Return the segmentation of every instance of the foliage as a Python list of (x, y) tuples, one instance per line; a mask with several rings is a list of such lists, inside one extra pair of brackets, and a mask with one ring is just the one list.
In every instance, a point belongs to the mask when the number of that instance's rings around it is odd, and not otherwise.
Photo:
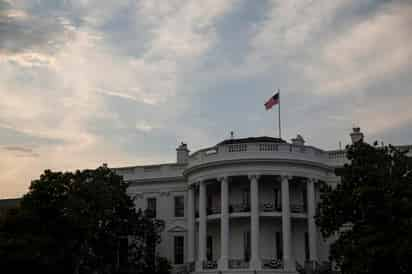
[[(23, 198), (19, 209), (10, 211), (5, 219), (0, 225), (0, 268), (7, 273), (33, 272), (38, 273), (86, 274), (91, 273), (101, 274), (108, 273), (156, 273), (156, 264), (155, 247), (160, 241), (160, 233), (164, 227), (163, 222), (149, 217), (145, 212), (135, 210), (133, 201), (126, 192), (128, 186), (122, 178), (106, 167), (99, 167), (98, 169), (72, 172), (53, 172), (47, 169), (38, 180), (33, 181), (28, 192)], [(122, 252), (121, 246), (122, 242), (128, 252)]]
[(383, 147), (378, 147), (376, 142), (373, 146), (360, 141), (347, 148), (347, 157), (350, 161), (343, 168), (336, 170), (336, 174), (341, 177), (341, 182), (334, 188), (324, 185), (322, 189), (323, 193), (317, 217), (317, 222), (324, 237), (331, 237), (336, 239), (331, 248), (331, 258), (336, 264), (342, 273), (412, 273), (412, 211), (412, 160), (401, 151), (391, 146)]
[(324, 262), (320, 263), (308, 261), (308, 262), (305, 263), (305, 265), (301, 265), (298, 263), (296, 263), (296, 269), (299, 274), (332, 274), (333, 272), (331, 268), (331, 266), (329, 262)]

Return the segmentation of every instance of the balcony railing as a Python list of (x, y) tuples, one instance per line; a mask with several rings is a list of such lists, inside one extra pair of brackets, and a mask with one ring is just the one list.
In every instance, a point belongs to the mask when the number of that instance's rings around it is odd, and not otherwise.
[(234, 269), (245, 269), (249, 268), (249, 261), (246, 261), (242, 259), (230, 259), (229, 262), (229, 268)]
[(262, 259), (262, 265), (264, 269), (279, 269), (283, 268), (283, 263), (281, 259)]
[(307, 261), (306, 261), (305, 261), (304, 265), (302, 265), (298, 263), (296, 263), (296, 270), (300, 273), (334, 273), (336, 272), (332, 271), (332, 266), (330, 262)]
[(292, 213), (304, 213), (306, 212), (306, 208), (305, 204), (297, 203), (293, 204), (293, 202), (290, 206), (290, 209)]
[(211, 208), (207, 208), (207, 215), (220, 214), (221, 212), (221, 208), (219, 207), (209, 207)]
[(276, 204), (272, 202), (268, 202), (266, 203), (261, 203), (260, 206), (260, 211), (267, 212), (280, 212), (281, 210), (281, 205), (276, 205)]
[(171, 273), (174, 274), (186, 274), (193, 273), (195, 270), (195, 262), (191, 262), (181, 265), (175, 265)]
[(217, 269), (217, 262), (216, 260), (212, 260), (210, 261), (204, 261), (203, 264), (203, 269)]
[(243, 203), (241, 204), (231, 204), (229, 207), (229, 211), (230, 213), (241, 212), (250, 212), (250, 205), (248, 204)]
[(188, 267), (185, 263), (185, 265), (182, 265), (174, 266), (173, 269), (171, 273), (176, 274), (187, 274), (191, 272), (188, 271)]
[[(269, 202), (265, 203), (261, 203), (260, 206), (260, 211), (263, 212), (280, 212), (283, 210), (282, 209), (281, 205), (276, 205), (276, 204), (272, 202)], [(229, 205), (229, 213), (246, 212), (250, 212), (250, 204), (246, 204), (243, 203), (239, 204), (233, 204)], [(292, 213), (306, 213), (307, 209), (306, 210), (306, 205), (302, 203), (293, 203), (291, 204), (290, 205), (290, 209)], [(219, 207), (210, 207), (208, 208), (207, 209), (207, 215), (220, 214), (221, 212), (221, 208)], [(199, 216), (199, 212), (197, 209), (195, 212), (195, 217), (198, 218)]]

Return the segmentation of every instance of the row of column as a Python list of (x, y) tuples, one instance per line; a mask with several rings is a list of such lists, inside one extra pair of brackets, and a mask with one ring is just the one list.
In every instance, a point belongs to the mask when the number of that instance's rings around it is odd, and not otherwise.
[[(260, 228), (259, 215), (259, 175), (250, 175), (251, 215), (251, 251), (250, 268), (255, 270), (261, 268), (261, 264), (259, 252), (259, 234)], [(282, 212), (283, 252), (283, 261), (285, 270), (294, 270), (294, 264), (292, 256), (291, 237), (291, 222), (289, 190), (289, 176), (281, 176)], [(221, 184), (221, 252), (218, 264), (219, 271), (228, 269), (229, 253), (229, 186), (228, 177), (223, 177), (219, 178)], [(202, 265), (206, 258), (207, 221), (206, 210), (206, 184), (203, 180), (199, 185), (199, 222), (198, 257), (196, 263), (197, 270), (202, 270)], [(317, 241), (316, 237), (315, 210), (316, 209), (315, 200), (314, 179), (308, 179), (307, 186), (307, 214), (310, 260), (317, 261)], [(188, 193), (188, 262), (195, 262), (195, 209), (194, 205), (195, 199), (195, 191), (193, 187), (190, 187)]]

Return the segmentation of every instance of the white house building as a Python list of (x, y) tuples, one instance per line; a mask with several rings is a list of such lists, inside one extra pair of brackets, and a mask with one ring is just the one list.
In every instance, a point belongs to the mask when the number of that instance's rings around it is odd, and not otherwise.
[[(299, 135), (289, 143), (277, 138), (259, 137), (226, 140), (214, 146), (203, 149), (190, 154), (187, 145), (182, 143), (177, 149), (177, 163), (116, 168), (115, 171), (131, 184), (129, 192), (135, 199), (136, 207), (151, 210), (156, 217), (165, 221), (166, 226), (158, 252), (172, 262), (176, 272), (183, 270), (199, 273), (296, 273), (296, 262), (303, 264), (308, 261), (324, 261), (328, 259), (328, 241), (322, 238), (315, 223), (314, 217), (319, 197), (319, 181), (335, 185), (340, 179), (334, 175), (334, 168), (343, 165), (346, 160), (344, 150), (327, 151), (311, 146), (305, 145), (303, 138)], [(364, 138), (358, 127), (350, 134), (353, 142)]]

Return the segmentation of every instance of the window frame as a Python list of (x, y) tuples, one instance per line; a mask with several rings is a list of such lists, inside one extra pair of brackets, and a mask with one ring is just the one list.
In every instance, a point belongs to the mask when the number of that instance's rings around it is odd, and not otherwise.
[(173, 259), (173, 263), (176, 265), (180, 265), (185, 263), (185, 241), (185, 237), (182, 235), (175, 235), (173, 239), (174, 244), (173, 249), (174, 254)]
[[(174, 217), (179, 218), (184, 218), (185, 216), (185, 202), (184, 195), (176, 195), (178, 196), (174, 196)], [(180, 207), (178, 207), (179, 203), (178, 202), (179, 199), (181, 199), (181, 203)]]
[[(150, 213), (151, 213), (153, 218), (156, 218), (157, 214), (157, 198), (155, 197), (148, 197), (146, 200), (146, 210), (151, 211)], [(150, 202), (153, 201), (153, 203)]]

